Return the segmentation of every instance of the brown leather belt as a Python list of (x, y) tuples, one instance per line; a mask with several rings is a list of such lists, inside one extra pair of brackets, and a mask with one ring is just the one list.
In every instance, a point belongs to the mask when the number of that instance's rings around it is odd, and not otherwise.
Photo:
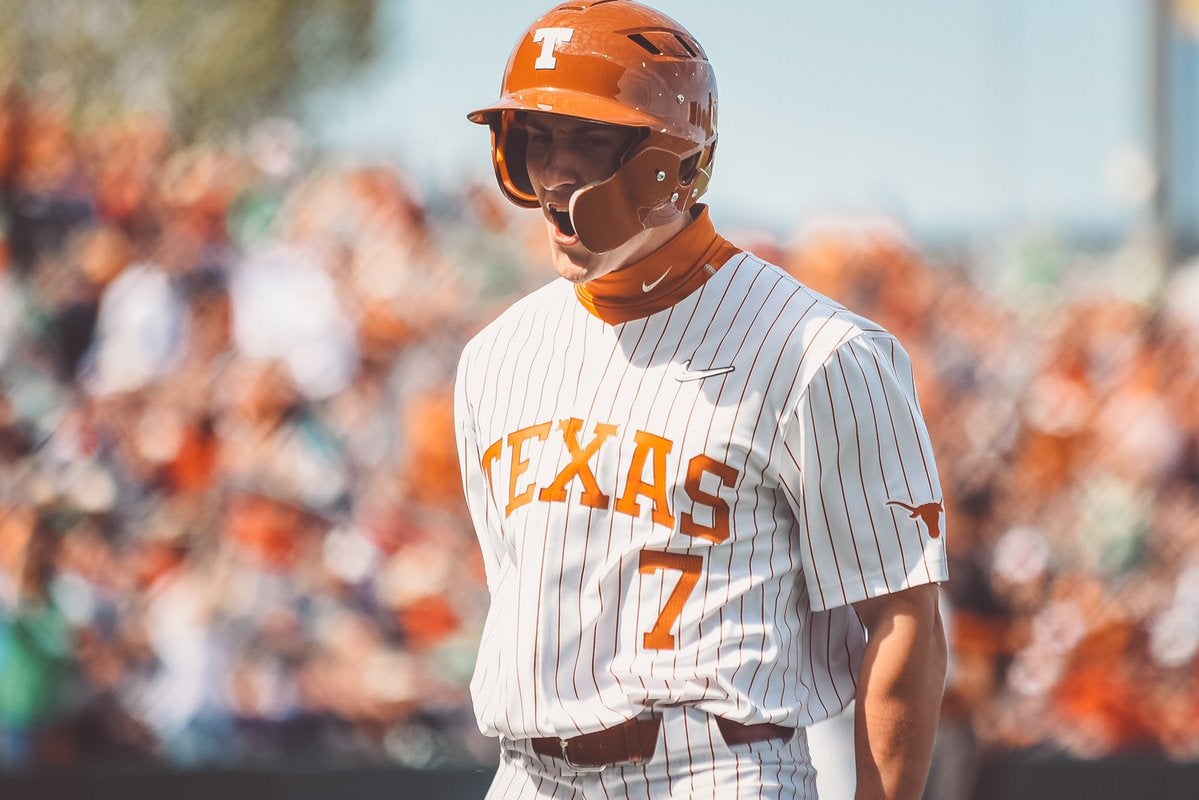
[[(595, 768), (622, 763), (636, 764), (648, 760), (654, 752), (661, 726), (661, 717), (630, 719), (614, 727), (566, 739), (548, 737), (531, 739), (532, 749), (539, 755), (561, 759), (573, 768)], [(742, 724), (717, 716), (716, 723), (727, 745), (741, 745), (774, 739), (789, 740), (795, 729), (770, 723)]]
[(715, 721), (727, 745), (742, 745), (775, 739), (787, 741), (794, 735), (796, 729), (771, 723), (743, 724), (717, 716)]

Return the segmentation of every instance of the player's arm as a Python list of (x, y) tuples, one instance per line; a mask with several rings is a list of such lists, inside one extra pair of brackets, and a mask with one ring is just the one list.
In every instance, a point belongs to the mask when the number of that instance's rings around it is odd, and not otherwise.
[[(858, 800), (920, 798), (927, 775), (943, 689), (947, 657), (945, 638), (938, 610), (938, 583), (947, 579), (940, 485), (930, 441), (917, 400), (910, 358), (891, 336), (866, 332), (838, 346), (806, 385), (796, 414), (782, 428), (785, 445), (780, 477), (785, 486), (798, 486), (800, 498), (793, 506), (807, 531), (801, 552), (815, 612), (852, 603), (869, 636), (858, 676), (855, 734)], [(929, 517), (912, 516), (908, 509), (929, 508)]]
[(857, 800), (920, 800), (927, 779), (943, 691), (947, 660), (946, 640), (938, 606), (938, 585), (927, 584), (857, 602), (853, 605), (867, 631), (868, 639), (859, 678), (855, 722)]

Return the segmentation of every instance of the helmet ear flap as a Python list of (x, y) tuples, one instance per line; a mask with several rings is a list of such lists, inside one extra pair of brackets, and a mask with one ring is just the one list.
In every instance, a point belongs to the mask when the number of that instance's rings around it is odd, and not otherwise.
[(516, 116), (508, 112), (497, 116), (491, 123), (493, 164), (499, 184), (508, 198), (519, 206), (531, 208), (540, 206), (537, 198), (527, 171), (526, 156), (528, 139), (526, 129), (521, 125), (513, 124)]
[(663, 207), (677, 203), (681, 162), (675, 153), (660, 148), (648, 147), (640, 150), (608, 179), (591, 184), (578, 190), (572, 195), (569, 206), (570, 217), (581, 244), (591, 252), (600, 253), (612, 250), (653, 224), (650, 218)]

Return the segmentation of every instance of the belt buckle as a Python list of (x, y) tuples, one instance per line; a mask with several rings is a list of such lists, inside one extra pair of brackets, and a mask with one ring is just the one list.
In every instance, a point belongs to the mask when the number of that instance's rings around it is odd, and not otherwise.
[(604, 769), (605, 765), (589, 766), (591, 765), (580, 765), (573, 762), (570, 757), (568, 752), (569, 740), (560, 737), (559, 742), (563, 759), (568, 767), (577, 772), (594, 773), (600, 772)]

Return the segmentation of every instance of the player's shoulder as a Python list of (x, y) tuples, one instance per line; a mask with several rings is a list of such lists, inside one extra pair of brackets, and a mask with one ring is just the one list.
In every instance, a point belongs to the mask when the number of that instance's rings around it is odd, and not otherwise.
[(502, 339), (518, 335), (521, 329), (537, 322), (545, 314), (555, 309), (560, 310), (563, 303), (568, 301), (573, 295), (573, 286), (563, 279), (558, 278), (517, 299), (469, 339), (463, 351), (463, 360), (467, 360), (481, 350)]
[(780, 373), (792, 376), (785, 391), (789, 393), (806, 387), (840, 352), (849, 353), (861, 363), (868, 361), (882, 362), (904, 357), (902, 347), (891, 333), (878, 323), (807, 285), (802, 278), (751, 253), (733, 265), (738, 273), (730, 276), (730, 289), (748, 294), (754, 282), (761, 286), (764, 280), (786, 301), (767, 304), (772, 318), (768, 327), (772, 332), (763, 340), (764, 350), (773, 353)]
[(764, 273), (775, 281), (775, 291), (787, 294), (792, 300), (784, 305), (780, 313), (796, 323), (796, 332), (801, 338), (819, 331), (836, 330), (839, 337), (850, 338), (858, 335), (877, 336), (891, 336), (881, 324), (848, 308), (838, 301), (810, 287), (800, 278), (787, 270), (747, 251), (744, 258), (736, 264), (733, 280), (745, 282), (759, 279)]

